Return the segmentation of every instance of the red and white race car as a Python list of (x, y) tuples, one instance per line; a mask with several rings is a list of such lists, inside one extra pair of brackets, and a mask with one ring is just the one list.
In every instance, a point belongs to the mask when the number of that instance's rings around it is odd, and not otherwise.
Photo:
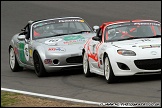
[(105, 76), (106, 79), (108, 83), (114, 82), (116, 78), (116, 76), (123, 76), (147, 74), (151, 74), (160, 73), (161, 75), (161, 23), (157, 21), (153, 20), (133, 20), (131, 21), (119, 21), (103, 23), (99, 28), (96, 36), (87, 40), (84, 46), (84, 48), (82, 52), (83, 56), (83, 63), (84, 73), (86, 77), (90, 76), (92, 72), (93, 73), (94, 73)]

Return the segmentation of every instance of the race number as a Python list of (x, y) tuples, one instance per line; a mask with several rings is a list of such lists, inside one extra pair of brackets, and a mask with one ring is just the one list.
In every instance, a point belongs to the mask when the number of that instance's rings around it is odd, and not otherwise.
[(27, 61), (29, 61), (29, 54), (28, 45), (27, 43), (24, 47), (24, 54)]

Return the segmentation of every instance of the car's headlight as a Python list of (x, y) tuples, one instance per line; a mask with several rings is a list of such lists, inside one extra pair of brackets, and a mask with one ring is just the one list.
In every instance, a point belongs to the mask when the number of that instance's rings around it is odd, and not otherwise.
[(121, 55), (128, 56), (136, 56), (136, 53), (134, 51), (121, 49), (122, 50), (117, 50), (117, 53)]

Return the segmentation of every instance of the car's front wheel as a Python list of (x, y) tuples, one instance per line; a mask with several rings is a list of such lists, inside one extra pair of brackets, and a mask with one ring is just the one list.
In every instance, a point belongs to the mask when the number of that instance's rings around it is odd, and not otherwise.
[(90, 77), (92, 73), (90, 71), (88, 60), (86, 53), (87, 52), (84, 52), (83, 59), (83, 70), (86, 77)]
[(12, 71), (15, 72), (22, 71), (23, 69), (23, 67), (19, 66), (15, 53), (13, 47), (10, 47), (9, 52), (9, 64)]
[(106, 55), (104, 58), (104, 72), (105, 78), (107, 82), (107, 83), (111, 83), (115, 82), (115, 76), (112, 69), (108, 56)]
[(46, 71), (43, 64), (41, 59), (40, 56), (37, 51), (35, 51), (33, 56), (34, 58), (34, 62), (35, 72), (38, 77), (42, 77), (46, 75)]

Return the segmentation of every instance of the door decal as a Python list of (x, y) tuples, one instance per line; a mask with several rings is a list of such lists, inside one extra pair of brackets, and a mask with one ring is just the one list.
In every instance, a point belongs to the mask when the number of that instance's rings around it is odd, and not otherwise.
[(27, 43), (24, 47), (24, 54), (27, 61), (29, 61), (29, 49), (28, 51), (29, 48)]
[(88, 59), (91, 58), (95, 61), (98, 62), (98, 66), (100, 69), (100, 65), (101, 65), (99, 60), (98, 59), (98, 55), (99, 51), (98, 53), (99, 48), (102, 44), (102, 42), (100, 43), (94, 44), (92, 47), (92, 51), (91, 53), (90, 46), (91, 45), (89, 45), (92, 40), (91, 39), (86, 43), (88, 47), (87, 46), (87, 50), (88, 54), (87, 52), (88, 58)]
[(24, 54), (24, 43), (19, 43), (19, 57), (22, 62), (26, 62), (26, 60)]

